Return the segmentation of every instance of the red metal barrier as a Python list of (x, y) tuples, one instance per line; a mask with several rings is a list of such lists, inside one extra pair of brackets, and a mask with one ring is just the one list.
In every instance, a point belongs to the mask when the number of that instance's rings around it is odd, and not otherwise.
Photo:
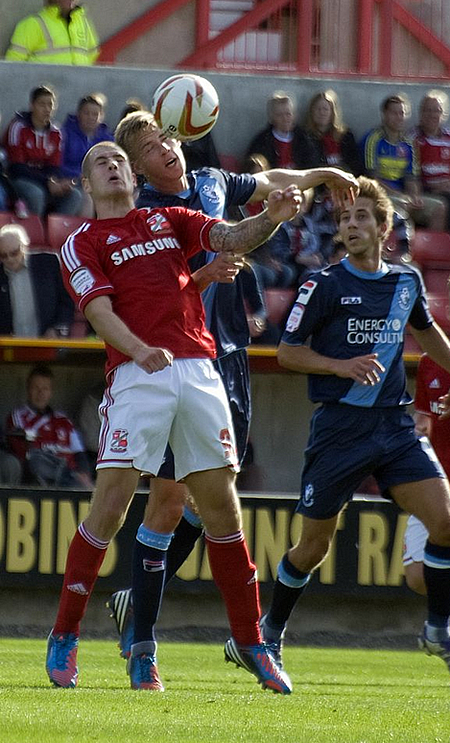
[[(291, 74), (364, 75), (389, 77), (446, 79), (450, 77), (450, 48), (445, 42), (450, 36), (450, 5), (448, 0), (436, 0), (432, 3), (413, 0), (297, 0), (254, 0), (253, 7), (215, 35), (211, 28), (211, 0), (162, 0), (109, 39), (102, 46), (99, 63), (114, 63), (120, 51), (189, 3), (195, 3), (196, 26), (193, 52), (177, 63), (178, 68), (266, 70)], [(227, 10), (225, 0), (223, 10)]]

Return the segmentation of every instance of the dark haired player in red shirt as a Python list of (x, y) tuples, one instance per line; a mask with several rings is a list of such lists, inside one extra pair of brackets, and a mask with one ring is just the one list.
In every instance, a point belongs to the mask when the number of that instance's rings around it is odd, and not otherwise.
[[(232, 422), (223, 383), (211, 363), (215, 353), (214, 340), (205, 326), (203, 305), (186, 260), (201, 249), (242, 255), (268, 238), (280, 223), (293, 217), (301, 206), (301, 193), (293, 186), (270, 193), (266, 212), (234, 225), (182, 208), (135, 209), (133, 199), (134, 179), (126, 153), (113, 143), (101, 143), (90, 149), (83, 162), (83, 186), (93, 199), (98, 219), (82, 226), (69, 237), (62, 249), (63, 274), (68, 288), (96, 332), (105, 340), (107, 353), (107, 386), (100, 410), (102, 417), (97, 484), (89, 513), (71, 543), (57, 619), (49, 638), (46, 671), (56, 686), (74, 687), (78, 678), (76, 658), (80, 623), (109, 543), (122, 524), (142, 471), (157, 474), (169, 441), (175, 455), (175, 479), (185, 481), (196, 502), (206, 530), (206, 541), (212, 573), (226, 604), (232, 635), (226, 645), (227, 656), (256, 676), (262, 686), (287, 695), (292, 690), (289, 678), (276, 664), (261, 639), (258, 622), (260, 613), (255, 567), (250, 560), (243, 535), (240, 508), (235, 487), (236, 456)], [(132, 688), (163, 691), (153, 651), (141, 643), (134, 645), (128, 665)]]

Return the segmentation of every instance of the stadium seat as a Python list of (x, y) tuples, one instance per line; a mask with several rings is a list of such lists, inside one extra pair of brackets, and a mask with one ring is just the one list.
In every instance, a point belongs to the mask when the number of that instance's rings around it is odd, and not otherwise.
[(78, 216), (68, 216), (60, 214), (49, 214), (47, 218), (47, 237), (49, 245), (54, 251), (59, 253), (62, 245), (65, 241), (69, 234), (82, 224), (88, 220), (84, 217)]
[(43, 223), (38, 215), (30, 215), (25, 218), (19, 218), (12, 212), (0, 212), (0, 227), (1, 227), (7, 224), (17, 224), (24, 227), (30, 239), (30, 243), (31, 247), (37, 247), (41, 248), (47, 246)]
[(448, 292), (448, 284), (450, 268), (441, 270), (424, 268), (422, 271), (423, 278), (425, 283), (427, 294), (436, 294), (447, 297)]
[(436, 321), (448, 335), (450, 331), (449, 300), (447, 294), (439, 294), (427, 293), (427, 298), (431, 313)]
[(264, 290), (264, 299), (266, 307), (267, 317), (268, 322), (276, 325), (284, 321), (293, 303), (297, 293), (295, 289), (281, 289), (273, 288)]
[(422, 270), (426, 268), (441, 269), (446, 269), (450, 272), (450, 234), (443, 232), (435, 232), (427, 230), (417, 230), (412, 241), (411, 248), (411, 257), (413, 261), (417, 263)]
[(74, 319), (70, 328), (69, 337), (72, 338), (86, 338), (88, 331), (88, 325), (83, 314), (79, 309), (75, 309)]

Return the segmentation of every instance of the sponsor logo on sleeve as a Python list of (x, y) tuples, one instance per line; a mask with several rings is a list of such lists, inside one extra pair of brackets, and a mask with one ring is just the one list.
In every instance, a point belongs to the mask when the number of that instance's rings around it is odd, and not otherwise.
[(300, 287), (297, 299), (297, 302), (303, 305), (307, 305), (314, 291), (317, 286), (317, 282), (312, 280), (308, 280)]
[(304, 306), (296, 303), (293, 307), (287, 321), (286, 328), (287, 332), (293, 332), (298, 329), (303, 315), (305, 310)]
[(71, 275), (70, 280), (70, 284), (75, 292), (78, 296), (82, 296), (88, 292), (95, 285), (95, 281), (94, 277), (91, 273), (87, 268), (79, 268)]

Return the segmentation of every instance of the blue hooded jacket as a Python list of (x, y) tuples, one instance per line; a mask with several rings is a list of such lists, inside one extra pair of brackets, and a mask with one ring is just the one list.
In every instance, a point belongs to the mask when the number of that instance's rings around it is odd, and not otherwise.
[(84, 156), (91, 146), (102, 141), (113, 141), (114, 136), (105, 123), (100, 123), (93, 137), (88, 137), (81, 129), (76, 115), (69, 114), (62, 128), (63, 151), (62, 158), (62, 165), (61, 169), (63, 177), (75, 179), (79, 178), (81, 173), (81, 164)]

